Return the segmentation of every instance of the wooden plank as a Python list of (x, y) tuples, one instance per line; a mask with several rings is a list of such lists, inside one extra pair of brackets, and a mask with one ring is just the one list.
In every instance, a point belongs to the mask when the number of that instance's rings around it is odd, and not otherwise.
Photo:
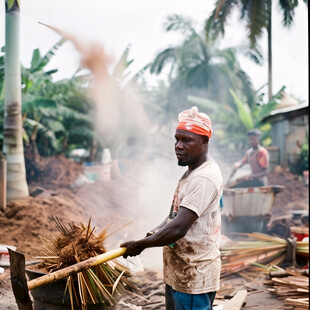
[(32, 303), (28, 292), (26, 276), (25, 275), (25, 258), (23, 254), (12, 250), (8, 249), (10, 257), (11, 282), (13, 291), (17, 304), (19, 310), (33, 310)]
[(246, 298), (247, 294), (247, 290), (241, 290), (236, 293), (236, 294), (232, 299), (223, 303), (223, 307), (222, 310), (240, 310)]

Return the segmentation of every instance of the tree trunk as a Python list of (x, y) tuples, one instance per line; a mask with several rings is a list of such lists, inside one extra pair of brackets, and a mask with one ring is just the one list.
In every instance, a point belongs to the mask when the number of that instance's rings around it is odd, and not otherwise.
[(34, 128), (32, 134), (30, 138), (31, 140), (32, 150), (33, 160), (36, 161), (39, 155), (38, 149), (36, 144), (37, 134), (38, 126), (34, 126)]
[(29, 195), (26, 177), (22, 132), (21, 95), (21, 79), (19, 53), (19, 6), (16, 0), (10, 8), (7, 0), (5, 1), (6, 10), (5, 44), (5, 76), (4, 91), (5, 95), (4, 106), (4, 128), (3, 149), (3, 153), (5, 153), (7, 161), (7, 196), (8, 200), (18, 199)]
[(95, 161), (96, 156), (98, 147), (98, 143), (97, 142), (93, 137), (91, 149), (89, 159), (90, 163), (91, 162)]
[(268, 20), (267, 32), (268, 36), (268, 98), (270, 102), (273, 95), (272, 88), (272, 1), (270, 0), (268, 2), (268, 15), (269, 13)]
[(68, 141), (68, 136), (66, 135), (63, 140), (62, 143), (62, 147), (61, 154), (64, 155), (65, 155), (66, 149), (67, 151)]

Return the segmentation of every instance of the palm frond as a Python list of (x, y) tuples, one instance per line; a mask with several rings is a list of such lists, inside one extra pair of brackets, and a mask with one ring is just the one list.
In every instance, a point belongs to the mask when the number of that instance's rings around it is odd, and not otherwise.
[(268, 5), (266, 5), (265, 1), (257, 0), (253, 0), (249, 2), (247, 7), (243, 7), (243, 10), (247, 13), (244, 13), (246, 19), (248, 24), (249, 30), (249, 32), (248, 36), (251, 43), (251, 46), (255, 47), (258, 40), (262, 35), (263, 33), (263, 29), (266, 29), (268, 25), (268, 21), (269, 15), (270, 14), (269, 9), (270, 9)]
[(212, 12), (210, 16), (206, 21), (204, 31), (205, 29), (206, 37), (207, 41), (213, 40), (217, 38), (220, 34), (224, 35), (225, 29), (224, 27), (228, 17), (231, 13), (232, 9), (238, 4), (238, 0), (231, 0), (225, 1), (221, 0), (217, 0), (215, 5), (215, 9)]
[(55, 55), (55, 51), (59, 49), (64, 43), (66, 40), (63, 38), (62, 38), (42, 57), (40, 57), (40, 55), (39, 50), (35, 50), (33, 54), (30, 71), (33, 72), (39, 71), (43, 69), (49, 62), (51, 58)]
[(153, 73), (157, 74), (157, 75), (161, 73), (164, 66), (169, 62), (175, 62), (177, 57), (176, 56), (176, 49), (174, 48), (168, 48), (163, 51), (159, 53), (150, 65), (150, 73), (153, 74)]
[(247, 130), (253, 129), (254, 127), (254, 125), (250, 110), (247, 104), (243, 102), (241, 100), (233, 89), (231, 89), (229, 90), (232, 96), (237, 107), (239, 116), (242, 123), (246, 129)]
[[(293, 24), (293, 21), (295, 13), (295, 9), (298, 5), (298, 1), (286, 0), (280, 0), (279, 3), (280, 10), (282, 14), (282, 21), (284, 26), (289, 27)], [(306, 2), (307, 4), (307, 1)]]
[(192, 21), (189, 19), (187, 19), (180, 15), (174, 14), (176, 15), (171, 15), (167, 17), (167, 19), (165, 23), (165, 30), (168, 31), (178, 31), (187, 36), (188, 37), (197, 37), (198, 35), (192, 25)]

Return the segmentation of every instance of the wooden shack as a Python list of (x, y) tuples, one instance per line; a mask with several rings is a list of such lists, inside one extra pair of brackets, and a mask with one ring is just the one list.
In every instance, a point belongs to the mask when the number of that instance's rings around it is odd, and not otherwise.
[(285, 94), (277, 108), (271, 112), (268, 116), (263, 119), (263, 122), (270, 122), (271, 128), (272, 146), (269, 147), (270, 156), (271, 170), (278, 165), (285, 167), (289, 167), (296, 163), (301, 144), (306, 140), (306, 132), (308, 132), (308, 104), (303, 103), (303, 104), (298, 103), (295, 99)]

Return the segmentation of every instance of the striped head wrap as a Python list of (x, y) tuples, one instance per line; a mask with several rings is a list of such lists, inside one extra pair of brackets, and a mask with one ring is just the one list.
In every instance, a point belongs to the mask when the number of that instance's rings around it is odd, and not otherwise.
[(213, 132), (212, 125), (211, 121), (208, 115), (204, 113), (198, 111), (198, 108), (195, 106), (190, 109), (182, 112), (178, 115), (178, 119), (179, 123), (176, 129), (180, 129), (189, 131), (195, 133), (199, 135), (207, 136), (211, 138)]

